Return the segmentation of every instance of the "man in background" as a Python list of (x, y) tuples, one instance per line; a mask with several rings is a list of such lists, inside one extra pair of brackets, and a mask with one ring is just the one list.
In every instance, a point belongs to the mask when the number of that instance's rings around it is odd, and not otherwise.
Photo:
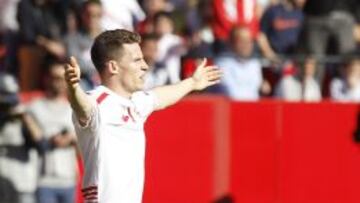
[(35, 119), (42, 131), (44, 149), (40, 155), (40, 173), (38, 183), (37, 195), (38, 203), (73, 203), (75, 199), (75, 189), (77, 168), (75, 144), (75, 136), (70, 118), (71, 118), (71, 109), (66, 97), (66, 84), (64, 74), (63, 64), (55, 61), (48, 64), (48, 73), (46, 79), (46, 86), (45, 97), (36, 100), (31, 103), (28, 110)]

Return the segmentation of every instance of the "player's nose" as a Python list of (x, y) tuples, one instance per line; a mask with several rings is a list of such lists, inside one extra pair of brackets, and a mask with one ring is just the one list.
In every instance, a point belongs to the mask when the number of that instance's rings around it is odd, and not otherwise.
[(141, 67), (143, 68), (140, 68), (144, 71), (147, 71), (149, 68), (149, 66), (144, 60), (143, 63)]

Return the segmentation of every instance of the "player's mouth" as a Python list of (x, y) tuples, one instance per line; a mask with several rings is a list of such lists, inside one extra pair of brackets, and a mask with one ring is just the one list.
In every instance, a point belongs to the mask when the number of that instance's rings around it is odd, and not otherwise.
[(140, 76), (139, 75), (139, 79), (143, 81), (145, 80), (145, 74)]

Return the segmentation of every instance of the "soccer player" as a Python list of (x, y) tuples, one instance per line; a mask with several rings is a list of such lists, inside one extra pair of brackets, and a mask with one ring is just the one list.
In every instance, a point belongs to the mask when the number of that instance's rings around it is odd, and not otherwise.
[(140, 203), (142, 197), (144, 178), (145, 141), (144, 130), (144, 122), (152, 111), (162, 109), (175, 103), (187, 94), (195, 90), (202, 90), (209, 86), (219, 83), (222, 72), (215, 66), (206, 66), (206, 59), (197, 67), (192, 77), (187, 78), (176, 84), (159, 87), (149, 91), (143, 91), (144, 77), (149, 67), (145, 62), (139, 44), (141, 39), (138, 34), (126, 30), (118, 29), (117, 30), (105, 31), (96, 38), (91, 50), (91, 58), (101, 77), (102, 85), (89, 92), (85, 93), (79, 85), (80, 77), (80, 68), (73, 56), (66, 66), (65, 76), (67, 81), (69, 98), (73, 111), (73, 121), (78, 138), (78, 144), (83, 157), (85, 169), (82, 192), (86, 203), (98, 202), (103, 203)]

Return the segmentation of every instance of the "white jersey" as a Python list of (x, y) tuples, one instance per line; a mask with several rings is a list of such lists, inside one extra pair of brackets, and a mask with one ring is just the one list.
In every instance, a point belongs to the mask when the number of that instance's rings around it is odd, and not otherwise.
[(103, 86), (99, 86), (95, 90), (88, 92), (94, 105), (90, 120), (85, 127), (80, 126), (77, 118), (73, 114), (73, 120), (78, 138), (78, 143), (83, 158), (85, 171), (83, 179), (83, 187), (82, 191), (85, 203), (140, 203), (142, 196), (144, 180), (145, 137), (144, 132), (144, 124), (149, 114), (153, 111), (156, 106), (156, 100), (153, 92), (137, 92), (132, 95), (130, 100), (120, 96)]

